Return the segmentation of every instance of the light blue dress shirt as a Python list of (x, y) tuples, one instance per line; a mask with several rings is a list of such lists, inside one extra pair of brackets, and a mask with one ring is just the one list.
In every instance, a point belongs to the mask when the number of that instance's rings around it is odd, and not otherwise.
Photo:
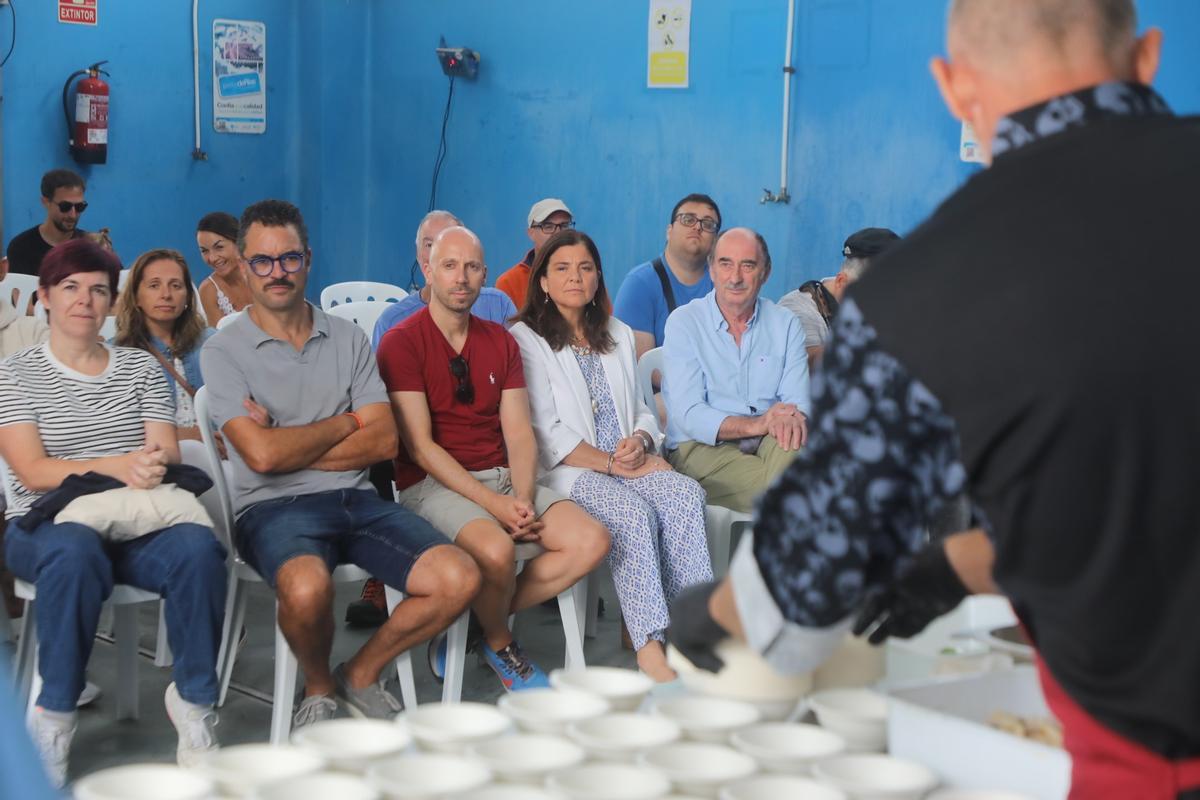
[(808, 417), (810, 413), (808, 359), (802, 326), (794, 314), (760, 297), (739, 347), (717, 305), (714, 291), (681, 307), (669, 316), (665, 328), (663, 393), (668, 415), (666, 446), (669, 451), (689, 440), (715, 446), (719, 429), (726, 416), (760, 416), (777, 402), (793, 403)]
[[(510, 298), (503, 292), (491, 287), (483, 287), (471, 310), (472, 314), (483, 319), (508, 327), (509, 321), (518, 311)], [(376, 351), (383, 335), (392, 327), (416, 313), (427, 305), (420, 299), (420, 291), (414, 291), (387, 309), (378, 320), (372, 334), (372, 349)]]

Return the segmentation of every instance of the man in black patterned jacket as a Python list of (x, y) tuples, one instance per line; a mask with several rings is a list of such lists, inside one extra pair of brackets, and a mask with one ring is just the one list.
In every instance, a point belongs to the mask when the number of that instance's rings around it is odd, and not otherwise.
[[(1149, 85), (1157, 68), (1162, 33), (1152, 29), (1138, 39), (1133, 0), (953, 0), (949, 19), (948, 60), (935, 59), (932, 71), (953, 114), (972, 123), (993, 159), (851, 290), (839, 313), (813, 389), (813, 424), (807, 448), (759, 504), (753, 539), (738, 550), (726, 582), (685, 593), (671, 613), (675, 645), (702, 666), (717, 667), (711, 644), (728, 633), (740, 636), (782, 671), (806, 671), (820, 663), (853, 625), (877, 643), (890, 635), (911, 636), (971, 592), (1001, 587), (1036, 646), (1044, 694), (1062, 724), (1073, 763), (1072, 799), (1200, 797), (1200, 637), (1195, 634), (1200, 591), (1200, 362), (1194, 356), (1200, 333), (1200, 271), (1172, 260), (1177, 233), (1193, 225), (1195, 188), (1200, 185), (1200, 121), (1175, 116)], [(966, 489), (980, 527), (927, 546), (927, 523), (950, 498)], [(1173, 288), (1150, 303), (1130, 305), (1118, 286), (1155, 274)]]

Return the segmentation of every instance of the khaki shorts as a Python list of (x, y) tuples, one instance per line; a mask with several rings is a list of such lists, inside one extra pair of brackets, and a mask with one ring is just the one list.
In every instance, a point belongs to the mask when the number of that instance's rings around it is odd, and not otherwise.
[[(404, 507), (426, 519), (443, 534), (453, 540), (468, 523), (478, 519), (486, 519), (495, 521), (495, 517), (477, 504), (445, 486), (431, 476), (427, 475), (423, 480), (400, 492), (399, 501)], [(485, 486), (498, 493), (509, 495), (513, 493), (509, 467), (499, 467), (472, 472), (468, 473)], [(541, 485), (536, 485), (534, 500), (535, 512), (540, 516), (554, 504), (569, 499)]]

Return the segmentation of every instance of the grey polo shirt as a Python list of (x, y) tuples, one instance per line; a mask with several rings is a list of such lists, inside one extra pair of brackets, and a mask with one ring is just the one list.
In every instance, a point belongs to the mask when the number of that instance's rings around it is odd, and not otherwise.
[[(366, 334), (352, 322), (329, 316), (313, 306), (313, 331), (301, 351), (267, 334), (245, 312), (206, 341), (201, 352), (201, 365), (213, 423), (221, 430), (231, 419), (247, 415), (243, 403), (247, 396), (267, 409), (277, 427), (303, 426), (374, 403), (389, 403)], [(307, 469), (285, 474), (260, 474), (251, 470), (233, 446), (227, 447), (233, 472), (232, 499), (236, 515), (255, 503), (271, 499), (342, 489), (372, 489), (366, 469), (340, 472)]]

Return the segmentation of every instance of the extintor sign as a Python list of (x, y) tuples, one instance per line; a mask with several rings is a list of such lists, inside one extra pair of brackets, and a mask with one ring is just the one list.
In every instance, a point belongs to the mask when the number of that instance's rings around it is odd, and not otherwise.
[(97, 26), (98, 21), (98, 0), (58, 0), (58, 19), (60, 23)]

